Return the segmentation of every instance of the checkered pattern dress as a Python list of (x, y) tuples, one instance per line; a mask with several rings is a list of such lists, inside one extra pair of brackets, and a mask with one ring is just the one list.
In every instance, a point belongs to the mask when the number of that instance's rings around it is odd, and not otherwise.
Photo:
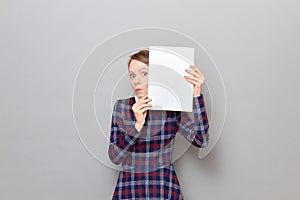
[(172, 153), (176, 134), (180, 133), (193, 145), (200, 148), (205, 147), (208, 143), (209, 136), (208, 132), (209, 126), (203, 96), (203, 94), (197, 97), (193, 97), (193, 113), (174, 111), (162, 111), (148, 110), (144, 126), (140, 132), (135, 127), (135, 118), (132, 107), (136, 101), (134, 97), (130, 97), (126, 99), (119, 99), (115, 102), (112, 115), (110, 142), (108, 153), (109, 157), (114, 164), (122, 164), (122, 169), (119, 173), (117, 183), (112, 198), (114, 200), (128, 199), (157, 200), (167, 199), (172, 200), (183, 200), (179, 182), (172, 161)]

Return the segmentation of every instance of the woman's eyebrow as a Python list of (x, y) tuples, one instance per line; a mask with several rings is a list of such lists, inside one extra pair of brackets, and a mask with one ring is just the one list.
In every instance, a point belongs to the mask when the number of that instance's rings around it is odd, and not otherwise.
[(148, 70), (148, 68), (144, 67), (142, 69), (141, 67), (138, 71), (144, 70), (144, 69)]
[[(146, 70), (150, 70), (148, 68), (144, 67), (137, 70), (140, 71), (145, 69)], [(133, 71), (129, 71), (128, 73), (135, 73)]]

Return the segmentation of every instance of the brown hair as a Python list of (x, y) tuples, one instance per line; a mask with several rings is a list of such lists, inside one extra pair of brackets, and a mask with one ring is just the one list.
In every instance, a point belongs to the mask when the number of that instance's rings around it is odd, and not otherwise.
[(140, 51), (130, 56), (130, 60), (128, 62), (128, 69), (130, 65), (130, 64), (133, 59), (136, 60), (137, 60), (144, 63), (145, 64), (149, 65), (149, 50), (140, 50)]

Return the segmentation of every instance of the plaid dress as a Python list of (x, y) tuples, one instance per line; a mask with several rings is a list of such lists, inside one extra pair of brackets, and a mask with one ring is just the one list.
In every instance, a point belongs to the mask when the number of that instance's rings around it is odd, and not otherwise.
[(209, 136), (208, 132), (209, 126), (204, 101), (203, 94), (197, 97), (193, 97), (193, 113), (174, 111), (168, 111), (148, 110), (144, 126), (139, 132), (135, 127), (135, 118), (132, 107), (136, 101), (134, 96), (126, 99), (119, 99), (115, 102), (112, 115), (110, 141), (110, 145), (108, 151), (109, 158), (115, 164), (122, 164), (122, 169), (119, 173), (117, 183), (112, 198), (114, 200), (128, 199), (159, 200), (165, 199), (174, 200), (183, 200), (179, 182), (172, 161), (172, 155), (175, 138), (177, 132), (181, 134), (193, 145), (199, 148), (205, 147), (208, 143)]

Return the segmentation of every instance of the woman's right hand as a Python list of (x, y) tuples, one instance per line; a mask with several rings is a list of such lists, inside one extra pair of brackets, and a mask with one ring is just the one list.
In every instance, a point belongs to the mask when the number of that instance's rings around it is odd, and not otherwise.
[(145, 122), (146, 115), (148, 110), (152, 107), (152, 104), (149, 104), (147, 103), (153, 100), (147, 97), (149, 96), (145, 96), (141, 98), (132, 106), (132, 109), (134, 113), (136, 120), (136, 128), (140, 131), (142, 128)]

